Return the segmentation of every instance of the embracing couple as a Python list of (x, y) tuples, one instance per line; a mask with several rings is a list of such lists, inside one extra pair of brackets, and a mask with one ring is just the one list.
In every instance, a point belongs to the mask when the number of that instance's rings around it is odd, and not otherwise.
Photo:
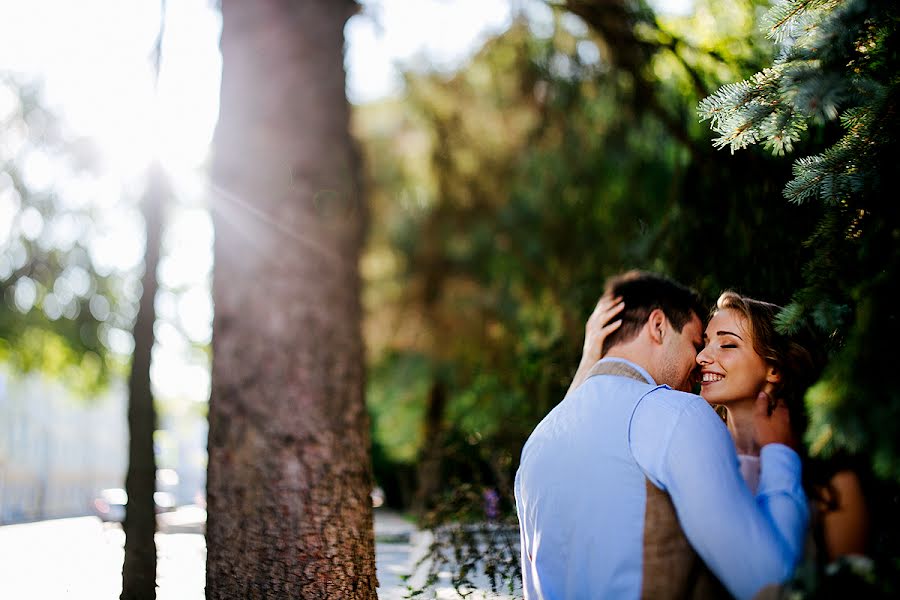
[[(765, 588), (788, 580), (804, 552), (811, 509), (801, 479), (801, 458), (794, 449), (798, 435), (784, 400), (801, 403), (805, 387), (816, 378), (809, 350), (777, 333), (772, 322), (779, 307), (728, 293), (722, 295), (707, 326), (701, 319), (708, 312), (694, 291), (659, 275), (632, 271), (611, 280), (588, 326), (583, 360), (567, 397), (541, 421), (525, 444), (514, 486), (521, 533), (523, 588), (526, 600), (584, 598), (752, 598)], [(722, 405), (728, 413), (725, 422), (710, 404)], [(688, 393), (699, 380), (704, 398)]]

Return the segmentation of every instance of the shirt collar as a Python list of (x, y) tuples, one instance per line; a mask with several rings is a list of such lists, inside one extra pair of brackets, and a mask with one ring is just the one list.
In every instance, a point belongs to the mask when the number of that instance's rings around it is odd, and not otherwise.
[(613, 357), (602, 358), (599, 362), (617, 362), (626, 364), (638, 371), (646, 380), (650, 385), (657, 385), (653, 378), (650, 375), (643, 367), (633, 362), (623, 358)]

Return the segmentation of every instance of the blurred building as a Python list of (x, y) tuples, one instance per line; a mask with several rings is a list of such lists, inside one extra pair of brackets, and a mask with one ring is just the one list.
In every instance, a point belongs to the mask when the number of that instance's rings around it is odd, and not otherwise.
[[(180, 408), (173, 409), (170, 405), (169, 410), (159, 416), (160, 430), (156, 432), (157, 468), (174, 470), (177, 474), (176, 482), (165, 490), (175, 495), (178, 504), (205, 504), (208, 423), (205, 415), (192, 410), (182, 410), (185, 401)], [(157, 486), (160, 490), (160, 481)]]
[(0, 369), (0, 525), (42, 519), (90, 514), (92, 500), (101, 488), (122, 487), (127, 466), (127, 392), (124, 382), (115, 382), (102, 397), (87, 399), (75, 398), (62, 385), (37, 375), (12, 375)]

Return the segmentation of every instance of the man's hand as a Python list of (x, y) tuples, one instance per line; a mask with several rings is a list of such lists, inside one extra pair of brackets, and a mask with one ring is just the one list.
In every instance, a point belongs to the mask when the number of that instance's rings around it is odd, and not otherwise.
[(796, 449), (796, 443), (790, 423), (789, 411), (781, 399), (774, 400), (765, 392), (760, 392), (756, 400), (754, 415), (754, 421), (756, 432), (756, 442), (761, 447), (771, 443), (780, 443)]

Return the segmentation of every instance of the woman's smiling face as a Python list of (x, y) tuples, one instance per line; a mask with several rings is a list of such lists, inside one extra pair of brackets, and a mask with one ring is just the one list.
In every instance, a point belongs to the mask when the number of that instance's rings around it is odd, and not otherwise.
[(776, 382), (778, 375), (754, 349), (752, 336), (747, 319), (736, 311), (729, 309), (721, 309), (711, 318), (704, 334), (705, 347), (696, 358), (701, 370), (701, 396), (711, 404), (727, 404), (740, 400), (755, 399), (759, 392), (764, 390), (767, 382)]

